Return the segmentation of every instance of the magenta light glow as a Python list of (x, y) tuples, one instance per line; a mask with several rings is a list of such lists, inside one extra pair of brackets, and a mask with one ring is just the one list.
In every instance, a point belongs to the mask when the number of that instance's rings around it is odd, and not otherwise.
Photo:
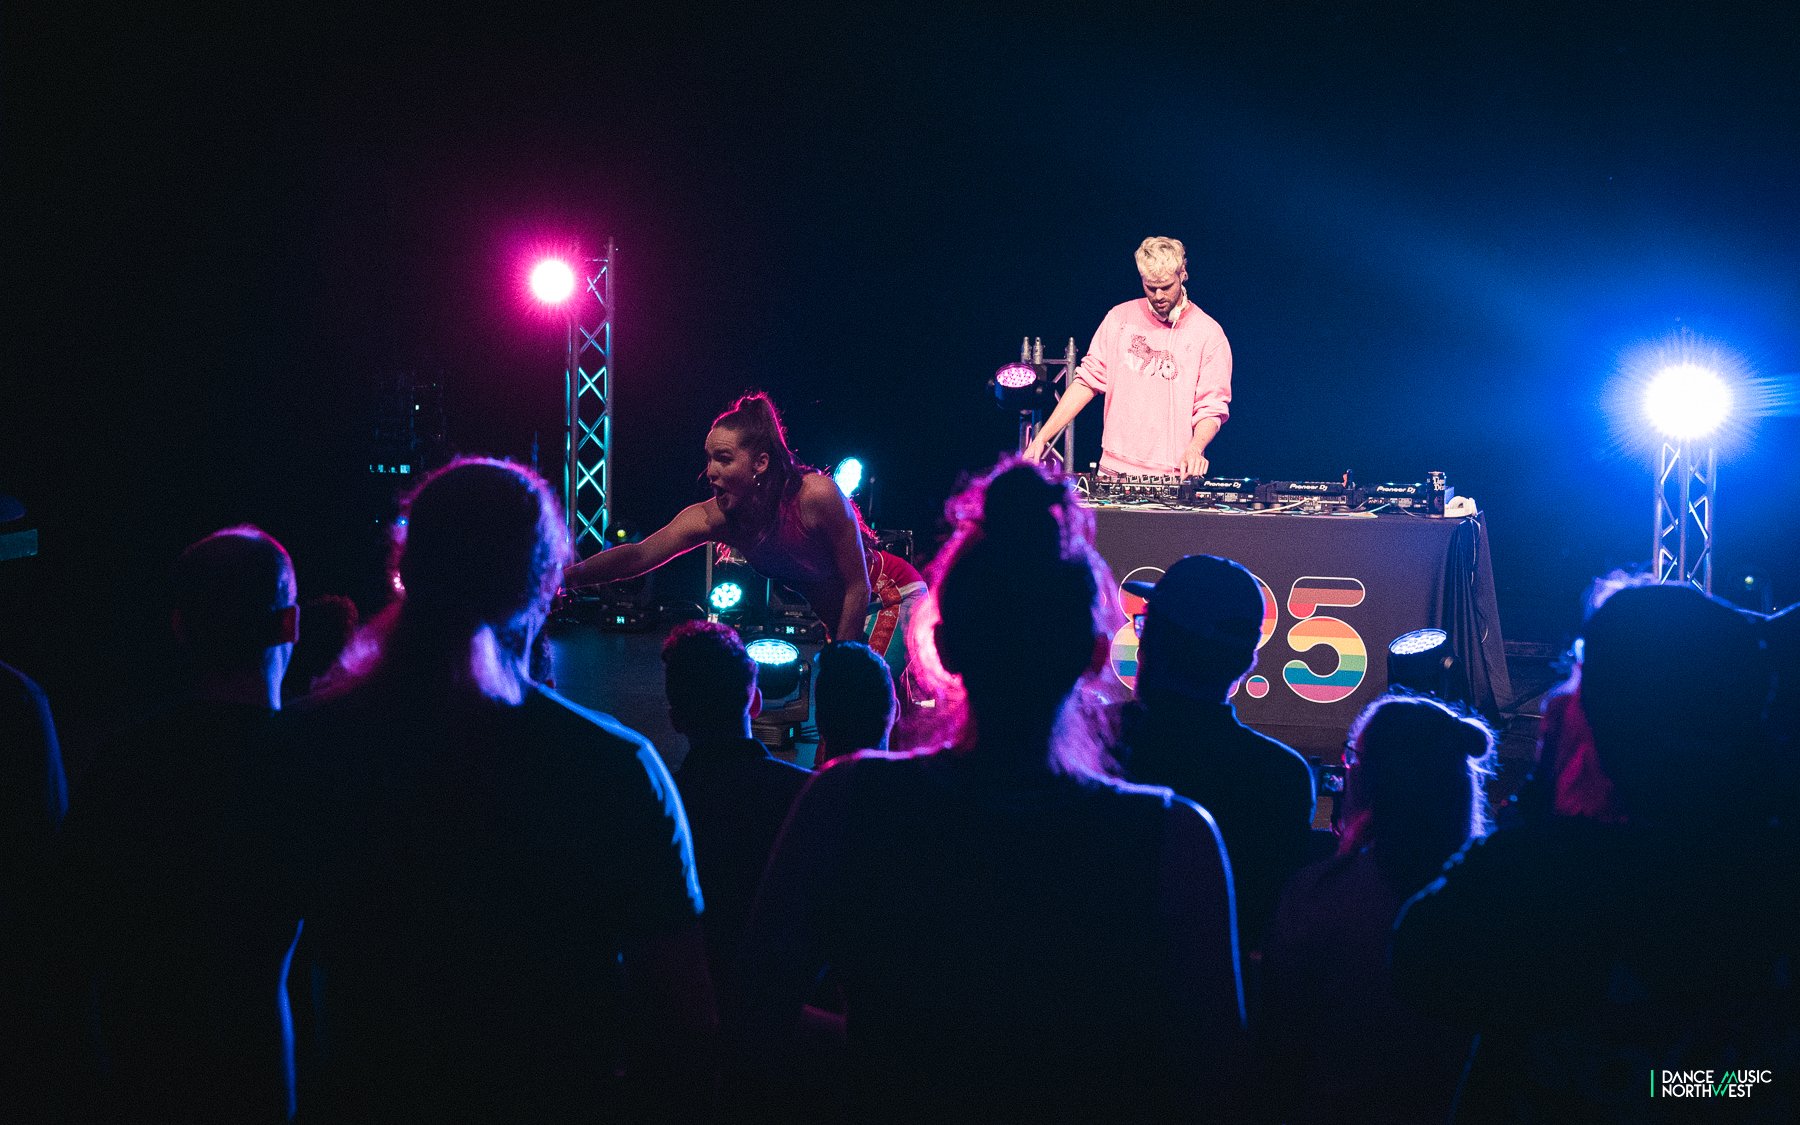
[(530, 276), (530, 287), (536, 299), (547, 304), (561, 304), (572, 295), (575, 284), (575, 277), (569, 265), (561, 259), (549, 258), (540, 262), (534, 267)]
[(1029, 387), (1038, 380), (1038, 373), (1034, 367), (1020, 363), (1011, 363), (1000, 368), (995, 375), (995, 381), (1002, 387), (1009, 389), (1017, 389)]

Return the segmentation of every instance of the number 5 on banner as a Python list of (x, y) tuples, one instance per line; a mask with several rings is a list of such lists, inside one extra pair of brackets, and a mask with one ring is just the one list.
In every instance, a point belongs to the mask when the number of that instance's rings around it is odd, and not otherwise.
[(1300, 620), (1288, 631), (1287, 642), (1292, 651), (1303, 653), (1323, 644), (1337, 653), (1337, 668), (1325, 675), (1317, 675), (1300, 659), (1290, 660), (1282, 669), (1282, 678), (1296, 694), (1312, 702), (1324, 704), (1339, 702), (1357, 691), (1367, 671), (1367, 650), (1359, 633), (1345, 621), (1318, 613), (1319, 607), (1355, 607), (1366, 598), (1364, 585), (1355, 578), (1303, 576), (1294, 582), (1287, 603), (1289, 613)]

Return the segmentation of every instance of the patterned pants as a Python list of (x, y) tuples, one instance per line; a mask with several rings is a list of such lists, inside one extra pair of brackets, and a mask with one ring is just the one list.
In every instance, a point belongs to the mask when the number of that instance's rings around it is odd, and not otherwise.
[(900, 682), (907, 663), (907, 626), (928, 588), (919, 573), (902, 559), (881, 551), (870, 551), (868, 557), (871, 605), (865, 624), (865, 642), (886, 660), (896, 683)]

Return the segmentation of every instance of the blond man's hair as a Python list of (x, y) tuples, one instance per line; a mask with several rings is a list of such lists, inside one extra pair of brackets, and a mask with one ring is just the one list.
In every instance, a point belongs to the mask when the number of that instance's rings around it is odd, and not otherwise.
[(1179, 240), (1158, 236), (1153, 236), (1145, 239), (1136, 250), (1135, 255), (1138, 271), (1146, 278), (1154, 277), (1175, 276), (1185, 265), (1185, 247)]

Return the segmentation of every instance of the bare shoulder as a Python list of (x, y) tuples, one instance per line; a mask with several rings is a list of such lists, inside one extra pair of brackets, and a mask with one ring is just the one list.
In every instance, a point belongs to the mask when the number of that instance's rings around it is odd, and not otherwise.
[(830, 477), (820, 473), (813, 473), (803, 476), (797, 498), (799, 505), (809, 524), (816, 524), (848, 513), (848, 500)]
[(715, 500), (710, 499), (686, 506), (671, 523), (670, 527), (681, 533), (685, 539), (696, 535), (695, 543), (717, 538), (725, 530), (726, 521)]
[(802, 499), (811, 499), (815, 501), (831, 501), (834, 505), (843, 499), (843, 495), (833, 480), (827, 474), (815, 472), (804, 475), (801, 480), (800, 495)]

